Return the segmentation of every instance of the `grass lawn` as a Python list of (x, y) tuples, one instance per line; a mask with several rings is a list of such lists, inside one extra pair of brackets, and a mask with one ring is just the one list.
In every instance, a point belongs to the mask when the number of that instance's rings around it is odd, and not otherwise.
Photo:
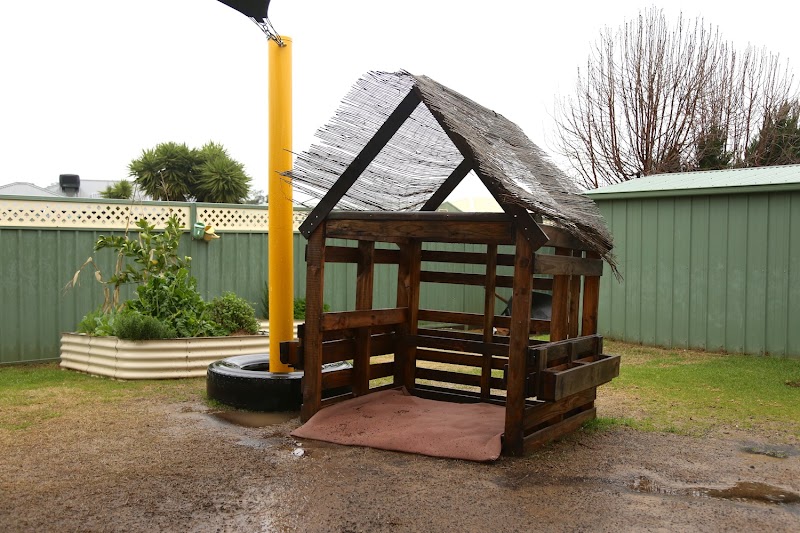
[(40, 364), (0, 365), (0, 430), (23, 430), (42, 421), (58, 417), (66, 410), (78, 408), (97, 409), (98, 405), (132, 399), (138, 396), (161, 397), (166, 401), (183, 401), (205, 396), (205, 378), (177, 380), (121, 381), (61, 369), (56, 362)]
[(623, 424), (639, 429), (694, 434), (703, 434), (709, 430), (730, 428), (744, 430), (754, 429), (800, 436), (800, 358), (716, 354), (696, 351), (663, 349), (606, 341), (604, 345), (606, 353), (622, 355), (620, 376), (602, 388), (600, 394), (609, 410), (615, 413), (613, 417), (597, 419), (593, 425)]
[[(800, 358), (788, 358), (727, 355), (681, 350), (670, 350), (605, 341), (605, 353), (622, 355), (621, 376), (600, 388), (598, 401), (600, 418), (589, 424), (589, 430), (622, 425), (645, 431), (663, 431), (694, 435), (730, 429), (751, 430), (800, 438)], [(96, 409), (99, 404), (129, 400), (144, 396), (162, 398), (164, 402), (205, 401), (205, 379), (142, 381), (118, 381), (59, 369), (56, 363), (0, 366), (0, 430), (19, 431), (46, 420), (59, 417), (64, 410), (76, 408)], [(446, 366), (449, 370), (479, 374), (477, 368)], [(419, 363), (435, 367), (436, 363)]]

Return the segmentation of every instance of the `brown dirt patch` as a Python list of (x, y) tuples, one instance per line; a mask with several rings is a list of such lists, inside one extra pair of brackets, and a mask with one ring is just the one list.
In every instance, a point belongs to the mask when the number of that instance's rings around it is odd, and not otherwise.
[[(547, 530), (566, 531), (719, 530), (788, 531), (800, 529), (800, 504), (763, 501), (725, 491), (737, 486), (778, 488), (777, 494), (800, 494), (800, 442), (774, 442), (770, 433), (731, 434), (708, 438), (637, 432), (623, 427), (594, 433), (581, 431), (526, 458), (502, 458), (491, 465), (303, 441), (304, 457), (292, 455), (297, 442), (287, 434), (300, 423), (295, 419), (265, 428), (240, 427), (213, 417), (202, 399), (203, 380), (196, 380), (186, 402), (140, 389), (99, 405), (85, 399), (64, 401), (55, 416), (42, 418), (24, 429), (0, 429), (0, 531), (514, 531)], [(748, 446), (754, 449), (781, 448), (785, 458), (746, 452)]]

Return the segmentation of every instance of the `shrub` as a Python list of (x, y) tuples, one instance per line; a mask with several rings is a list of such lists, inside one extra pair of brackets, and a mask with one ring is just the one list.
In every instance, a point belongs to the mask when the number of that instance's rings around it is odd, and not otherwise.
[(138, 299), (128, 301), (127, 306), (132, 310), (157, 319), (173, 329), (178, 337), (218, 336), (225, 335), (224, 330), (210, 318), (210, 314), (196, 287), (197, 280), (190, 276), (187, 269), (181, 268), (174, 272), (168, 272), (160, 276), (153, 276), (144, 284), (137, 288)]
[[(269, 319), (269, 297), (268, 282), (265, 281), (262, 290), (260, 302), (260, 308), (263, 318)], [(293, 318), (296, 320), (300, 320), (305, 319), (306, 307), (306, 298), (295, 298), (293, 304)], [(323, 312), (329, 312), (330, 308), (329, 304), (323, 303)]]
[(126, 311), (119, 314), (114, 324), (114, 332), (117, 337), (134, 341), (170, 338), (175, 338), (176, 334), (175, 330), (154, 317), (142, 315), (141, 313), (134, 311)]
[(257, 334), (259, 327), (253, 307), (244, 299), (231, 292), (227, 292), (221, 297), (214, 298), (209, 305), (209, 314), (210, 318), (229, 334), (240, 332), (245, 332), (251, 334)]
[(77, 332), (96, 336), (109, 336), (114, 335), (114, 326), (117, 313), (113, 311), (103, 312), (102, 307), (85, 315), (79, 323), (77, 328)]

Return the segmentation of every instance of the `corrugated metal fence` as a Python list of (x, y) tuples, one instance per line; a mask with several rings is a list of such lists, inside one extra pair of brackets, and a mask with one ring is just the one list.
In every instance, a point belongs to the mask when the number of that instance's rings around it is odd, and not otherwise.
[(618, 284), (611, 275), (602, 277), (599, 331), (613, 338), (668, 347), (696, 348), (717, 351), (800, 355), (800, 191), (767, 193), (707, 195), (603, 200), (595, 198), (614, 236), (615, 250), (625, 280)]
[[(171, 213), (176, 215), (189, 228), (197, 221), (212, 224), (222, 238), (209, 242), (192, 240), (188, 233), (182, 237), (179, 254), (192, 256), (192, 273), (197, 279), (201, 294), (208, 300), (230, 290), (253, 303), (258, 311), (267, 272), (268, 241), (266, 208), (257, 206), (147, 202), (132, 204), (126, 201), (16, 197), (0, 197), (0, 364), (58, 358), (60, 332), (73, 331), (82, 317), (102, 303), (102, 287), (94, 279), (91, 267), (82, 274), (80, 286), (66, 292), (64, 287), (81, 264), (92, 255), (106, 278), (113, 270), (114, 252), (109, 250), (93, 253), (92, 246), (100, 234), (121, 233), (129, 222), (143, 216), (161, 228)], [(483, 297), (482, 288), (425, 284), (421, 305), (447, 310), (481, 312)], [(354, 310), (356, 265), (333, 264), (326, 268), (326, 301), (333, 310)], [(375, 306), (393, 307), (396, 294), (396, 266), (378, 265), (375, 276)], [(305, 239), (295, 232), (294, 247), (295, 296), (303, 298), (305, 289)], [(471, 245), (437, 245), (433, 249), (469, 250)], [(465, 271), (466, 265), (437, 265), (440, 270)], [(123, 300), (134, 294), (129, 286), (122, 294)], [(296, 212), (296, 224), (304, 218), (306, 212)]]

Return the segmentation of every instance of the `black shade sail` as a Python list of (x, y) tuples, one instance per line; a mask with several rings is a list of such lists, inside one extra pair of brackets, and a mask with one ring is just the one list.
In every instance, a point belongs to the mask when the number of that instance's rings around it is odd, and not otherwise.
[(257, 20), (263, 20), (268, 18), (267, 14), (270, 0), (218, 0), (222, 3), (238, 11), (248, 17), (254, 18)]

